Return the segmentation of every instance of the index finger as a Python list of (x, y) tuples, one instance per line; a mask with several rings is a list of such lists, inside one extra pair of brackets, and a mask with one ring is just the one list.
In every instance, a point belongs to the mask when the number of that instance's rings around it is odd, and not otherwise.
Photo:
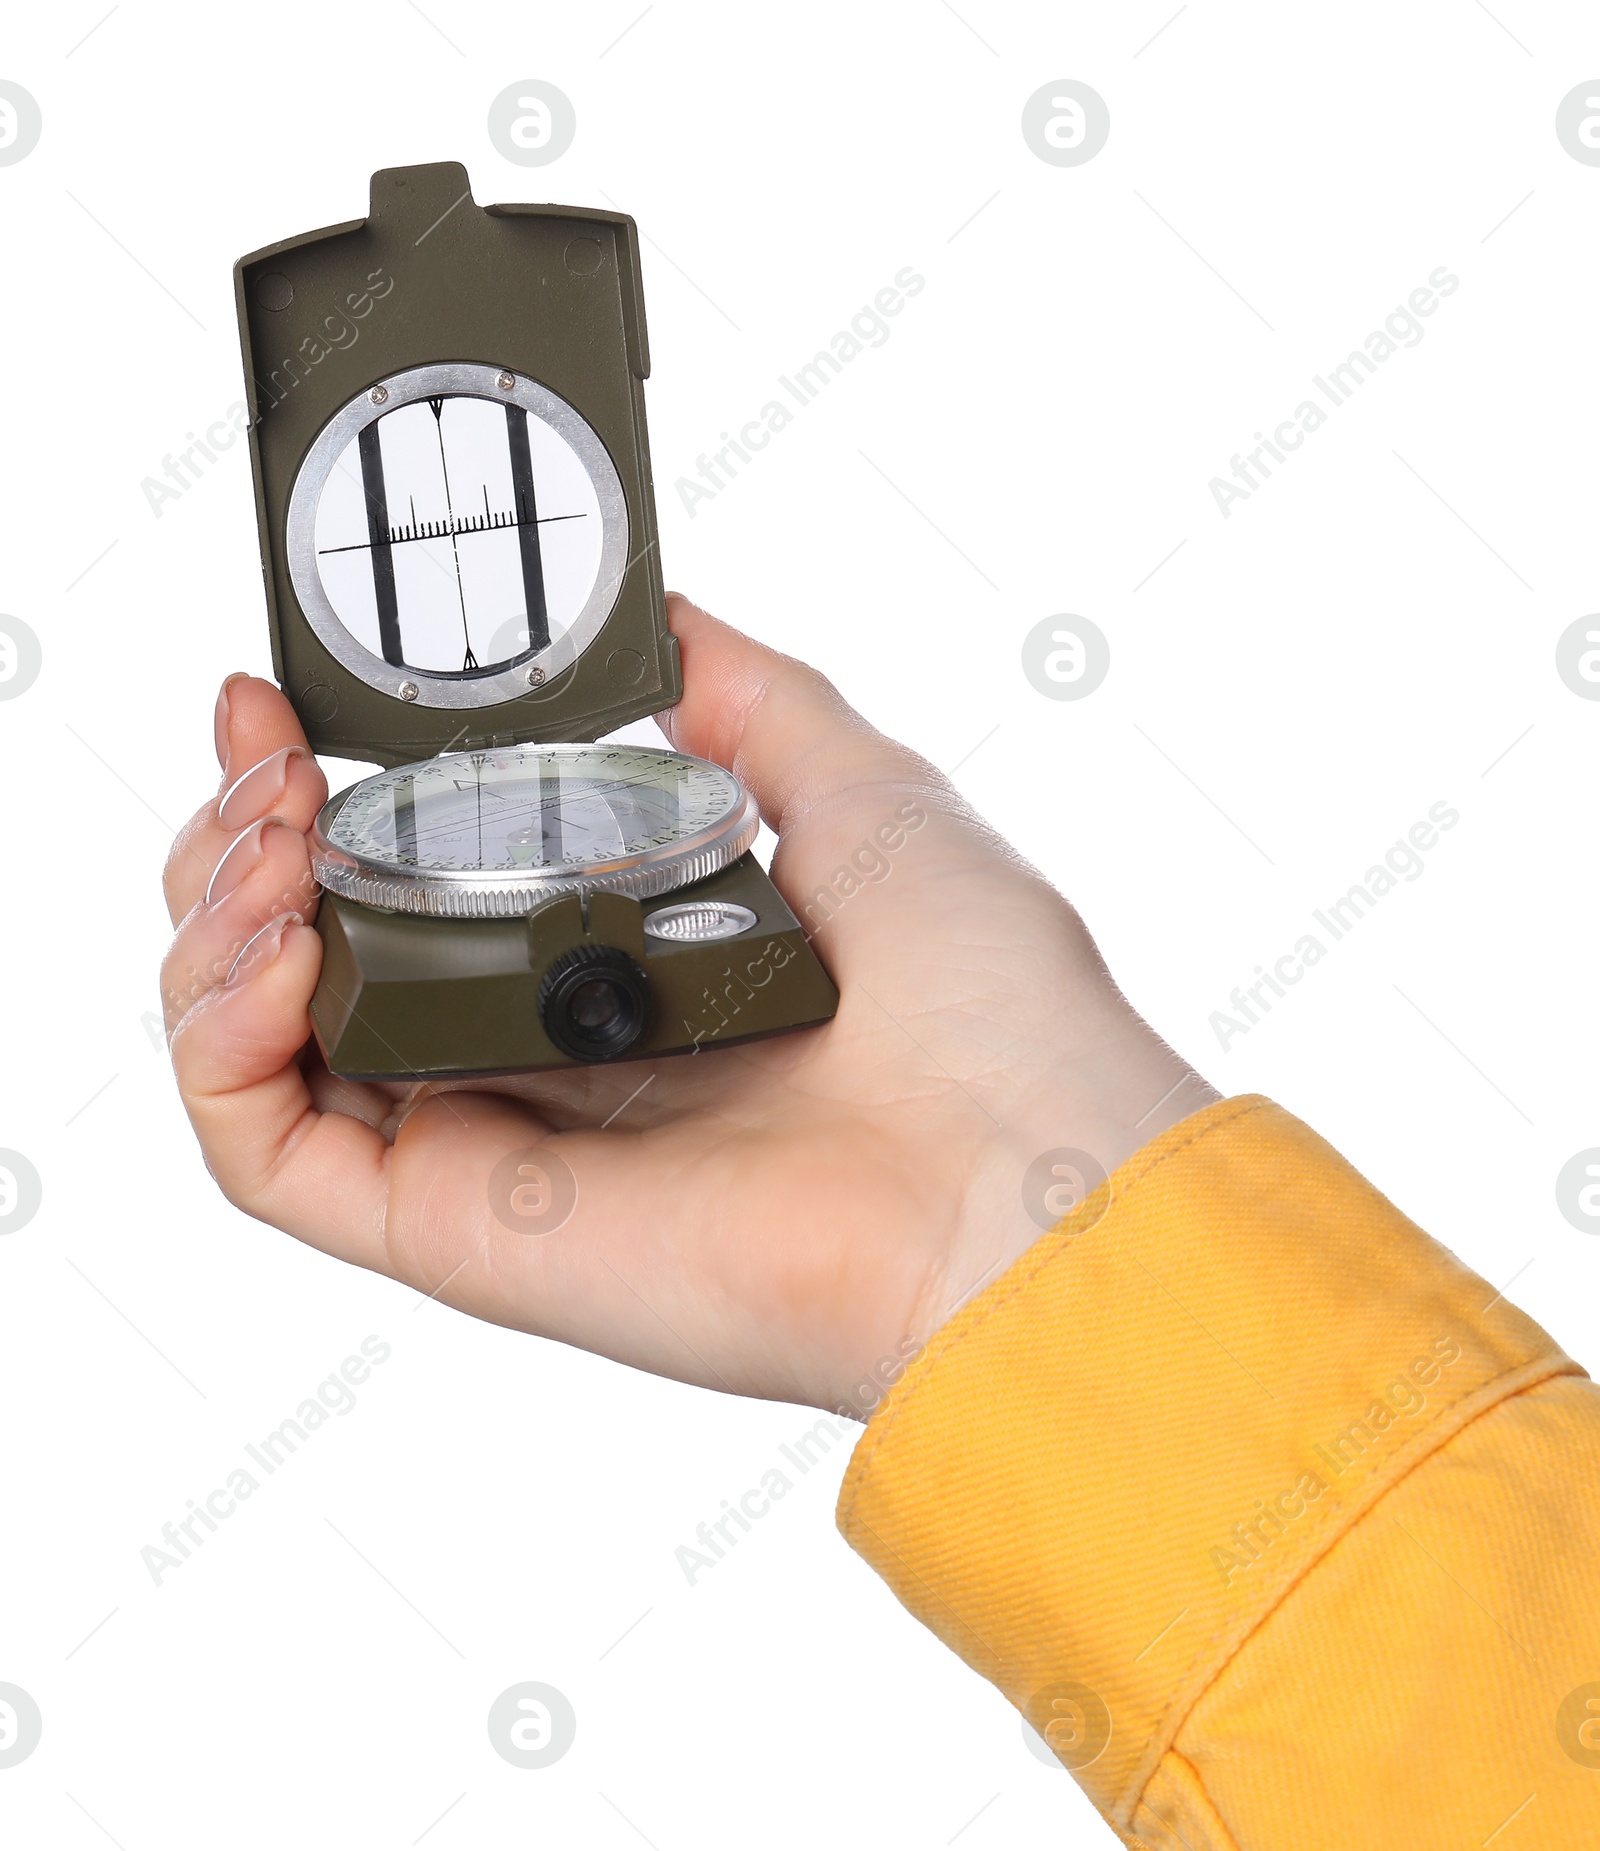
[(303, 834), (327, 798), (327, 781), (314, 760), (294, 710), (273, 683), (237, 675), (224, 684), (216, 715), (216, 741), (222, 774), (217, 794), (199, 809), (174, 840), (163, 876), (164, 891), (173, 923), (185, 917), (205, 895), (218, 864), (244, 831), (271, 814)]

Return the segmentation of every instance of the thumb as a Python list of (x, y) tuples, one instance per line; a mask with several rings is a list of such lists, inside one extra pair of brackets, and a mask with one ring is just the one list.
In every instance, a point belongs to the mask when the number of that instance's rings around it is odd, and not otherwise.
[(656, 716), (673, 747), (729, 767), (755, 795), (766, 825), (784, 835), (816, 808), (873, 786), (945, 791), (944, 779), (926, 760), (875, 730), (817, 670), (743, 635), (674, 592), (666, 599), (670, 625), (680, 645), (684, 669), (684, 695), (679, 705)]

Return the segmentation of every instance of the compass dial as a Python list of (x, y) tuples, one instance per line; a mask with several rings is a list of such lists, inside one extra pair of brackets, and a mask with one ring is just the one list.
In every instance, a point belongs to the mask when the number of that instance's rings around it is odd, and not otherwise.
[(372, 776), (325, 806), (312, 833), (312, 861), (316, 878), (331, 891), (353, 900), (403, 912), (456, 917), (502, 917), (526, 914), (557, 893), (603, 889), (645, 898), (705, 877), (748, 850), (759, 827), (756, 804), (733, 774), (708, 762), (660, 748), (602, 744), (525, 746), (449, 754)]
[(306, 618), (332, 654), (369, 684), (425, 707), (475, 707), (525, 695), (566, 669), (594, 638), (617, 599), (628, 552), (628, 517), (619, 477), (597, 433), (572, 406), (529, 378), (493, 366), (452, 363), (415, 368), (379, 382), (335, 414), (313, 442), (291, 493), (287, 530), (291, 578)]

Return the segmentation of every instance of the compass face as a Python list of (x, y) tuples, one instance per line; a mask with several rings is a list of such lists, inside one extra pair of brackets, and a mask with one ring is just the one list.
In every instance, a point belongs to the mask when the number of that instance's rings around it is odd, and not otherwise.
[(597, 434), (574, 408), (528, 378), (488, 366), (451, 364), (417, 368), (381, 382), (337, 413), (313, 442), (291, 494), (287, 536), (291, 575), (306, 617), (330, 652), (372, 686), (427, 707), (476, 707), (527, 695), (569, 666), (594, 638), (616, 601), (628, 552), (628, 519), (620, 480)]
[(525, 913), (557, 893), (608, 888), (643, 898), (704, 877), (744, 853), (757, 834), (757, 808), (735, 776), (720, 767), (679, 753), (647, 747), (597, 744), (512, 747), (447, 755), (373, 776), (327, 806), (313, 831), (313, 869), (321, 884), (348, 898), (401, 911), (447, 916), (500, 917)]

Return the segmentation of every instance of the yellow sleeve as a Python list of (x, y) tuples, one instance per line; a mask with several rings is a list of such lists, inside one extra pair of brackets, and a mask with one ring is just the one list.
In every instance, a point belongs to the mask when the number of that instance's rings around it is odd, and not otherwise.
[(1246, 1098), (1213, 1106), (1157, 1139), (940, 1332), (875, 1413), (850, 1465), (838, 1506), (841, 1530), (911, 1611), (1030, 1717), (1126, 1844), (1176, 1851), (1595, 1851), (1600, 1845), (1600, 1393), (1540, 1328), (1413, 1225), (1308, 1128), (1266, 1100)]

